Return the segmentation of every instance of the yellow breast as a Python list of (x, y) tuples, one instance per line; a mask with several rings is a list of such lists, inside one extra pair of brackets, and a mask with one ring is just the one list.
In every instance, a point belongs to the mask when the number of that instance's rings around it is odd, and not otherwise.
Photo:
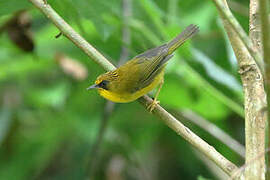
[(105, 98), (113, 102), (121, 103), (125, 103), (133, 101), (146, 94), (155, 88), (163, 79), (164, 74), (164, 70), (160, 73), (158, 74), (154, 80), (154, 81), (144, 88), (137, 91), (133, 93), (125, 93), (119, 94), (109, 91), (102, 89), (98, 89), (99, 94)]

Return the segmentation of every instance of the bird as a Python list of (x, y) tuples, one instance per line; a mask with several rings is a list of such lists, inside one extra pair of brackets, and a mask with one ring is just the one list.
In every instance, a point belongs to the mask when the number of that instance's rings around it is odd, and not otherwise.
[(97, 89), (99, 94), (106, 99), (118, 103), (127, 103), (135, 100), (146, 94), (155, 88), (159, 85), (159, 87), (151, 104), (147, 108), (151, 113), (160, 102), (157, 99), (161, 89), (164, 82), (164, 73), (165, 67), (174, 54), (173, 54), (176, 49), (182, 45), (189, 39), (199, 32), (199, 26), (191, 24), (183, 30), (181, 33), (169, 42), (155, 48), (146, 51), (136, 56), (122, 65), (116, 69), (105, 73), (100, 75), (96, 78), (95, 83), (87, 88), (87, 90), (93, 89)]

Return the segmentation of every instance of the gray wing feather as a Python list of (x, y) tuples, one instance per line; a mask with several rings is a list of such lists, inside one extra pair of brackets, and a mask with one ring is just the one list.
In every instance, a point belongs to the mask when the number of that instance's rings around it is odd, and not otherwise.
[(137, 88), (135, 91), (143, 88), (149, 85), (154, 79), (161, 71), (164, 67), (166, 63), (173, 55), (168, 55), (168, 49), (167, 44), (165, 44), (163, 45), (158, 47), (147, 51), (146, 52), (135, 57), (135, 58), (139, 58), (141, 59), (137, 62), (140, 63), (147, 61), (149, 61), (150, 62), (146, 63), (143, 64), (148, 64), (144, 67), (143, 68), (143, 73), (138, 83)]

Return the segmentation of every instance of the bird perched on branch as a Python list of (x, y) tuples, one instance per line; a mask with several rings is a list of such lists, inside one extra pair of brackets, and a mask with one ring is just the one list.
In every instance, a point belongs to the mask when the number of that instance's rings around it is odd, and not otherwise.
[(191, 24), (181, 33), (171, 41), (158, 47), (149, 50), (136, 56), (118, 68), (112, 71), (107, 72), (97, 77), (95, 84), (87, 88), (87, 90), (92, 89), (97, 89), (100, 95), (109, 100), (114, 102), (125, 103), (133, 101), (146, 94), (153, 89), (159, 85), (159, 87), (153, 101), (148, 108), (151, 112), (159, 102), (157, 99), (159, 93), (162, 87), (164, 80), (164, 70), (167, 63), (173, 56), (173, 52), (179, 47), (187, 40), (193, 36), (199, 31), (199, 27), (195, 25)]

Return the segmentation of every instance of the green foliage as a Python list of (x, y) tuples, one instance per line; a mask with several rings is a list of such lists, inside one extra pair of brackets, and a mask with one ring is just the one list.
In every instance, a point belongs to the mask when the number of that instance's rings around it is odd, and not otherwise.
[(4, 1), (6, 0), (0, 0), (0, 16), (5, 15), (7, 15), (15, 12), (19, 10), (21, 10), (25, 8), (29, 8), (31, 6), (27, 0), (22, 0), (18, 1), (14, 0)]
[[(31, 53), (24, 52), (11, 42), (6, 31), (1, 32), (0, 37), (0, 168), (0, 179), (85, 179), (84, 169), (87, 161), (92, 158), (90, 152), (98, 132), (99, 126), (104, 113), (105, 100), (94, 91), (85, 90), (103, 70), (66, 38), (62, 36), (57, 39), (54, 37), (60, 32), (46, 18), (26, 0), (0, 0), (0, 27), (17, 11), (26, 8), (32, 17), (32, 27), (35, 50)], [(110, 60), (116, 65), (120, 57), (121, 47), (125, 46), (129, 49), (130, 58), (148, 49), (167, 42), (190, 24), (196, 24), (200, 26), (200, 33), (177, 51), (167, 68), (165, 78), (165, 82), (159, 98), (161, 105), (170, 110), (190, 109), (224, 129), (227, 133), (233, 136), (239, 135), (239, 129), (243, 134), (243, 98), (241, 84), (238, 76), (234, 57), (219, 21), (216, 10), (210, 1), (148, 0), (132, 1), (132, 16), (128, 22), (128, 26), (131, 32), (131, 44), (124, 44), (121, 36), (123, 25), (122, 4), (120, 0), (48, 0), (49, 4), (75, 29)], [(150, 114), (136, 102), (125, 104), (116, 104), (115, 108), (109, 119), (109, 123), (100, 149), (95, 179), (108, 179), (112, 166), (122, 164), (120, 174), (125, 179), (207, 179), (203, 177), (216, 178), (191, 149), (190, 145)], [(54, 58), (57, 52), (62, 53), (80, 63), (88, 70), (88, 76), (80, 81), (64, 71), (62, 65)], [(187, 123), (192, 130), (215, 147), (231, 161), (238, 162), (243, 161), (229, 149), (201, 129)], [(246, 25), (247, 17), (238, 15), (242, 24)], [(235, 138), (242, 141), (241, 136)]]

